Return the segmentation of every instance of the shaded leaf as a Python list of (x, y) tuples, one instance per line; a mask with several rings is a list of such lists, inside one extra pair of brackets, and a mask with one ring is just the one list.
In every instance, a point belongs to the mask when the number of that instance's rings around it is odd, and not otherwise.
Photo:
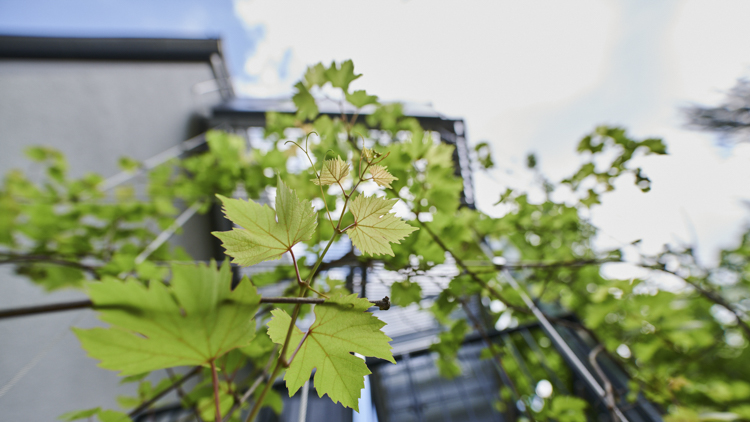
[(90, 284), (88, 291), (102, 321), (109, 323), (111, 328), (73, 329), (90, 356), (101, 361), (100, 367), (118, 371), (123, 375), (132, 375), (169, 367), (206, 364), (233, 349), (248, 345), (255, 336), (255, 325), (253, 318), (260, 300), (256, 290), (249, 281), (244, 280), (232, 291), (232, 276), (229, 264), (225, 263), (220, 269), (204, 265), (174, 265), (170, 287), (155, 282), (148, 287), (133, 279), (123, 282), (113, 278), (106, 278), (101, 282)]
[(100, 407), (96, 408), (67, 412), (59, 416), (58, 419), (67, 422), (73, 421), (81, 419), (88, 418), (95, 415), (99, 413)]
[(361, 108), (367, 105), (373, 104), (377, 104), (378, 100), (378, 97), (374, 95), (369, 95), (363, 90), (357, 90), (350, 94), (346, 92), (346, 97), (347, 101), (357, 108)]
[(325, 72), (326, 77), (331, 83), (333, 87), (340, 88), (345, 92), (347, 92), (350, 83), (363, 75), (354, 73), (354, 65), (351, 59), (340, 64), (340, 66), (333, 61), (330, 66)]
[(312, 120), (319, 114), (319, 110), (314, 98), (302, 82), (298, 82), (295, 86), (297, 91), (292, 98), (294, 103), (297, 107), (297, 118), (304, 121), (307, 120)]
[(402, 307), (408, 306), (412, 303), (420, 303), (421, 299), (422, 290), (419, 284), (405, 280), (407, 281), (393, 283), (391, 287), (391, 301), (395, 304)]

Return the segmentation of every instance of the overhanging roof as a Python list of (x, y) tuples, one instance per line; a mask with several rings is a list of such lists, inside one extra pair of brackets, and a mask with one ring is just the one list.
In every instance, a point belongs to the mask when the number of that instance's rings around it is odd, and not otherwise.
[(0, 59), (63, 60), (125, 61), (138, 62), (162, 62), (205, 63), (211, 67), (219, 87), (220, 94), (225, 101), (235, 96), (221, 49), (221, 40), (216, 38), (197, 39), (193, 38), (100, 38), (20, 36), (0, 35)]
[(221, 43), (219, 39), (137, 38), (93, 38), (14, 36), (0, 36), (0, 58), (25, 59), (111, 60), (138, 61), (205, 62), (210, 62), (212, 55), (216, 54), (221, 55)]
[[(265, 127), (265, 114), (269, 111), (285, 113), (296, 113), (296, 107), (290, 98), (240, 98), (234, 97), (215, 107), (213, 111), (213, 120), (218, 124), (240, 125), (251, 127)], [(416, 117), (424, 128), (430, 130), (441, 130), (462, 135), (462, 131), (456, 131), (456, 123), (463, 125), (463, 120), (447, 117), (439, 113), (429, 104), (411, 103), (402, 103), (404, 116)], [(365, 107), (358, 113), (354, 107), (345, 102), (340, 102), (326, 98), (317, 98), (316, 102), (321, 114), (340, 117), (342, 113), (350, 119), (355, 113), (361, 116), (365, 116), (371, 113), (375, 108), (371, 107)]]

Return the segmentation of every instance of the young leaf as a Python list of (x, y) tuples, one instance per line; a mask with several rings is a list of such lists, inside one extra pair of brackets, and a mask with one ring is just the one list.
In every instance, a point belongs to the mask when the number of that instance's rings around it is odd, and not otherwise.
[[(279, 179), (276, 200), (276, 212), (266, 205), (262, 206), (252, 201), (246, 201), (239, 199), (230, 199), (217, 194), (224, 204), (223, 210), (227, 218), (243, 228), (225, 232), (213, 232), (212, 234), (221, 239), (227, 254), (234, 258), (232, 262), (245, 266), (250, 266), (263, 261), (279, 259), (283, 253), (291, 250), (292, 246), (302, 241), (310, 239), (315, 230), (317, 223), (315, 212), (309, 200), (299, 200), (294, 192)], [(275, 219), (278, 214), (278, 223)]]
[(389, 212), (396, 201), (373, 197), (366, 197), (359, 195), (352, 201), (350, 210), (355, 218), (354, 226), (346, 231), (349, 237), (357, 248), (363, 253), (372, 255), (383, 254), (394, 256), (389, 243), (396, 243), (418, 229), (409, 225)]
[(304, 79), (307, 87), (320, 86), (322, 87), (327, 81), (325, 74), (326, 70), (325, 66), (321, 63), (317, 63), (316, 65), (308, 67), (305, 74)]
[(173, 265), (173, 274), (169, 288), (161, 283), (152, 283), (150, 288), (135, 280), (121, 281), (110, 277), (89, 285), (89, 293), (101, 320), (110, 324), (110, 328), (74, 329), (75, 333), (91, 357), (101, 360), (100, 367), (120, 371), (124, 375), (132, 375), (169, 367), (206, 364), (233, 349), (248, 345), (255, 336), (255, 324), (253, 318), (261, 299), (253, 285), (244, 279), (232, 292), (232, 277), (230, 266), (225, 262), (220, 269), (204, 265)]
[(367, 105), (372, 104), (376, 104), (378, 100), (378, 97), (374, 95), (369, 95), (363, 90), (358, 90), (350, 94), (346, 92), (346, 97), (347, 101), (357, 108), (361, 108)]
[(354, 65), (351, 59), (341, 63), (340, 67), (337, 66), (335, 62), (332, 62), (330, 67), (325, 70), (325, 76), (331, 83), (333, 87), (341, 88), (344, 92), (348, 91), (349, 84), (353, 81), (362, 76), (361, 74), (354, 74)]
[(314, 98), (302, 82), (298, 82), (295, 86), (297, 90), (292, 99), (297, 108), (297, 118), (301, 120), (312, 120), (319, 114), (319, 110)]
[(377, 152), (372, 149), (368, 148), (364, 148), (362, 152), (362, 155), (367, 163), (371, 163), (376, 159), (382, 156), (382, 154)]
[(311, 179), (315, 185), (320, 185), (318, 184), (329, 185), (339, 183), (350, 173), (350, 166), (338, 156), (334, 159), (326, 160), (321, 171), (320, 180), (317, 178)]
[(380, 186), (385, 187), (389, 189), (392, 182), (399, 179), (390, 174), (386, 169), (386, 167), (378, 165), (371, 165), (369, 170), (374, 182)]
[(71, 422), (77, 420), (88, 418), (92, 416), (97, 415), (101, 409), (100, 407), (96, 407), (91, 409), (79, 410), (67, 412), (57, 418), (65, 422)]
[[(319, 397), (326, 393), (334, 401), (358, 411), (358, 401), (361, 390), (364, 386), (364, 376), (371, 373), (363, 360), (351, 354), (353, 352), (380, 358), (395, 363), (388, 343), (391, 339), (380, 330), (386, 324), (367, 311), (371, 305), (366, 299), (360, 299), (354, 294), (346, 296), (341, 295), (315, 307), (316, 320), (309, 329), (307, 336), (286, 372), (285, 378), (290, 397), (309, 379), (313, 369), (317, 368), (314, 381)], [(268, 334), (275, 343), (283, 344), (292, 319), (284, 310), (276, 309), (272, 311), (273, 317), (269, 323)], [(289, 359), (305, 334), (295, 326), (285, 358)]]

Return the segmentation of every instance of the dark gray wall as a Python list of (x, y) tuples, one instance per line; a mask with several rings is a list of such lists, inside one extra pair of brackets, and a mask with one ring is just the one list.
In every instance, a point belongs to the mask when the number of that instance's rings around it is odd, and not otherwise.
[[(65, 153), (70, 163), (72, 177), (92, 171), (109, 177), (118, 172), (117, 159), (124, 154), (141, 161), (169, 148), (195, 134), (194, 117), (206, 114), (220, 99), (217, 91), (211, 91), (213, 74), (208, 63), (101, 62), (94, 61), (0, 60), (0, 175), (15, 167), (27, 171), (33, 168), (23, 157), (23, 148), (41, 144), (55, 147)], [(120, 386), (116, 373), (97, 368), (95, 361), (87, 357), (68, 327), (72, 326), (89, 327), (97, 324), (94, 312), (86, 310), (0, 321), (0, 419), (18, 421), (53, 421), (63, 412), (99, 406), (117, 409), (116, 395), (133, 393), (134, 385)], [(81, 292), (67, 291), (47, 294), (27, 280), (13, 275), (11, 268), (4, 267), (0, 269), (0, 308), (60, 302), (84, 297)], [(194, 217), (174, 243), (183, 244), (193, 256), (200, 259), (210, 256), (207, 218)]]

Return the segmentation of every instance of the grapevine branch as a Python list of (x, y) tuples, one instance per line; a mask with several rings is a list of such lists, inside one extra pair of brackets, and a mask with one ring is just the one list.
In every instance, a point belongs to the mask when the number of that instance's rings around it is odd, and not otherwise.
[(494, 297), (502, 302), (509, 308), (521, 312), (528, 313), (527, 309), (509, 303), (507, 299), (498, 291), (483, 280), (465, 264), (463, 260), (457, 256), (427, 224), (417, 219), (416, 221), (428, 232), (433, 239), (442, 249), (453, 257), (457, 265), (468, 275), (475, 281), (490, 292)]
[(186, 381), (200, 372), (201, 368), (200, 366), (196, 366), (189, 372), (177, 381), (172, 384), (150, 399), (144, 402), (136, 408), (129, 413), (129, 417), (133, 418), (141, 413), (147, 409), (156, 402), (174, 389), (179, 387)]
[[(112, 308), (112, 306), (105, 306), (101, 307), (95, 306), (91, 300), (82, 300), (79, 301), (19, 308), (0, 310), (0, 319), (41, 314), (64, 311), (90, 308), (95, 309), (103, 309)], [(325, 299), (321, 298), (293, 297), (262, 297), (259, 303), (284, 304), (321, 304), (325, 302)], [(381, 310), (386, 310), (390, 308), (390, 300), (387, 296), (380, 300), (369, 300), (373, 306), (377, 306)]]
[(98, 268), (62, 258), (49, 255), (27, 254), (4, 253), (0, 253), (0, 265), (11, 264), (38, 263), (44, 263), (73, 268), (76, 268), (87, 272), (97, 278), (99, 277)]
[(698, 283), (686, 277), (681, 276), (675, 272), (668, 270), (662, 266), (652, 266), (644, 265), (641, 267), (659, 271), (673, 275), (679, 278), (691, 286), (702, 296), (712, 302), (725, 308), (735, 316), (738, 326), (743, 330), (748, 339), (750, 339), (750, 326), (743, 318), (747, 317), (743, 313), (739, 311), (727, 301), (717, 292), (706, 289)]

